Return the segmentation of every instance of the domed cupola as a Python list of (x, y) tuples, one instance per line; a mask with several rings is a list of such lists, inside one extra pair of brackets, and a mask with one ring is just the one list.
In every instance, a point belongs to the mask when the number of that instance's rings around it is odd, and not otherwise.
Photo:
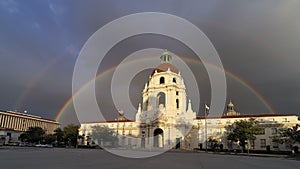
[(161, 64), (159, 65), (153, 70), (152, 75), (156, 72), (158, 73), (163, 72), (167, 72), (169, 70), (174, 73), (178, 74), (179, 72), (179, 70), (173, 65), (172, 64), (172, 57), (167, 50), (168, 49), (165, 49), (163, 54), (162, 54), (160, 58), (161, 60)]
[(167, 49), (166, 48), (160, 58), (161, 60), (161, 64), (166, 63), (171, 63), (172, 57), (169, 53)]
[(236, 112), (234, 109), (234, 105), (231, 100), (230, 98), (230, 101), (228, 105), (227, 106), (227, 111), (225, 115), (228, 116), (233, 116), (240, 115), (240, 113)]

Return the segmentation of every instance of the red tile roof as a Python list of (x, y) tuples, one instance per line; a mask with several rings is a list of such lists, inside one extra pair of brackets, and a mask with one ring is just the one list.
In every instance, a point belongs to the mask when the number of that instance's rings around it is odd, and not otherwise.
[[(293, 116), (295, 115), (287, 114), (242, 114), (240, 115), (224, 116), (208, 116), (207, 119), (211, 119), (224, 118), (249, 118), (254, 117), (252, 118), (259, 117), (269, 117), (284, 116)], [(197, 116), (196, 119), (205, 119), (205, 116)]]
[(173, 65), (169, 63), (162, 63), (153, 70), (152, 75), (155, 73), (156, 70), (158, 73), (163, 72), (167, 72), (168, 68), (169, 68), (171, 72), (176, 73), (178, 74), (179, 72), (179, 70)]

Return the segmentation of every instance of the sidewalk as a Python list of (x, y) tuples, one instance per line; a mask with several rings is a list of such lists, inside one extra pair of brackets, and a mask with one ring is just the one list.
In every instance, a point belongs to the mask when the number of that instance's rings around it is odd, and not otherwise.
[[(283, 158), (288, 158), (289, 156), (290, 155), (282, 154), (265, 154), (249, 153), (241, 153), (225, 152), (209, 152), (211, 151), (207, 152), (209, 154), (225, 155), (233, 155), (246, 156), (261, 157), (268, 157)], [(198, 153), (206, 153), (205, 151), (198, 151)], [(290, 159), (294, 159), (294, 158), (290, 157)], [(298, 158), (295, 158), (295, 160), (296, 159)]]

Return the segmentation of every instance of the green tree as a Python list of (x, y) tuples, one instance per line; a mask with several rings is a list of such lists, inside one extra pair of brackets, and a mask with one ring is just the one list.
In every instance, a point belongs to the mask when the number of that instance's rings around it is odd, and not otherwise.
[(283, 128), (279, 129), (279, 136), (277, 136), (274, 138), (274, 142), (275, 141), (281, 144), (286, 143), (286, 144), (291, 146), (291, 147), (296, 143), (300, 143), (300, 125), (298, 124), (297, 123), (294, 127), (290, 128)]
[(60, 128), (58, 128), (54, 130), (54, 135), (56, 138), (56, 142), (57, 140), (58, 144), (64, 141), (64, 131)]
[(243, 151), (247, 148), (246, 147), (247, 141), (256, 139), (255, 135), (259, 134), (263, 129), (264, 128), (259, 127), (259, 122), (252, 118), (248, 120), (242, 120), (234, 122), (233, 124), (227, 127), (227, 132), (228, 134), (227, 139), (230, 140), (237, 142), (239, 141), (239, 145), (241, 146)]
[(92, 132), (90, 137), (95, 141), (97, 141), (100, 146), (102, 141), (104, 143), (105, 142), (111, 144), (113, 146), (117, 145), (118, 139), (115, 132), (107, 127), (96, 126), (92, 126)]
[(217, 140), (212, 137), (209, 137), (208, 142), (209, 143), (212, 150), (215, 151), (219, 146), (219, 144)]
[(55, 142), (56, 138), (57, 137), (53, 134), (46, 134), (44, 137), (44, 143), (49, 144), (53, 144)]
[(72, 146), (77, 146), (78, 133), (79, 131), (80, 126), (72, 124), (69, 125), (63, 128), (64, 137), (63, 137), (65, 142), (69, 145)]
[(41, 127), (29, 127), (29, 129), (25, 132), (20, 135), (19, 139), (22, 141), (24, 141), (32, 143), (41, 143), (39, 142), (43, 141), (45, 132)]

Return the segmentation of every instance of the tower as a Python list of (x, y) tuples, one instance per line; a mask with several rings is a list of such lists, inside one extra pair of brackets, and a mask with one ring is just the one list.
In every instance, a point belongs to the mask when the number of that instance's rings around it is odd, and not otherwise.
[[(146, 138), (141, 142), (147, 147), (146, 139), (148, 139), (148, 146), (152, 146), (161, 148), (165, 147), (168, 148), (172, 147), (183, 139), (185, 133), (188, 128), (188, 125), (192, 125), (193, 121), (197, 114), (192, 110), (191, 101), (187, 104), (187, 99), (186, 89), (183, 78), (177, 68), (172, 63), (172, 57), (166, 49), (160, 57), (161, 63), (153, 71), (142, 92), (142, 104), (140, 104), (136, 116), (136, 121), (140, 123), (140, 127), (142, 132), (141, 136)], [(150, 137), (154, 137), (153, 141)]]
[(227, 106), (227, 112), (224, 114), (227, 116), (235, 116), (241, 114), (239, 113), (234, 110), (234, 105), (231, 100), (230, 98), (230, 101), (228, 105)]

